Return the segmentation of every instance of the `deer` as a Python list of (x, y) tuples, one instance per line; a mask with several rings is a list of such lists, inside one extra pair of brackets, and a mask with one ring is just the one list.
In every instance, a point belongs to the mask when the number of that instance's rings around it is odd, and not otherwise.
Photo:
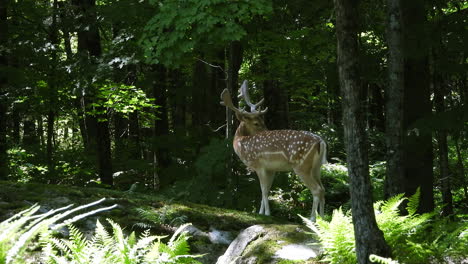
[(264, 114), (268, 111), (268, 107), (262, 110), (260, 106), (264, 101), (264, 98), (255, 104), (251, 102), (248, 90), (248, 83), (245, 79), (240, 89), (240, 96), (250, 108), (250, 112), (235, 107), (232, 102), (230, 92), (225, 88), (221, 94), (221, 105), (231, 109), (240, 123), (236, 130), (233, 141), (233, 147), (235, 152), (242, 162), (247, 166), (248, 170), (256, 172), (260, 183), (262, 197), (260, 207), (259, 214), (270, 215), (270, 210), (268, 198), (269, 192), (275, 177), (275, 173), (281, 171), (294, 171), (311, 192), (313, 196), (313, 202), (312, 211), (310, 219), (315, 222), (317, 209), (322, 218), (324, 214), (325, 198), (325, 190), (321, 182), (320, 171), (322, 165), (327, 163), (326, 157), (327, 147), (325, 141), (319, 136), (308, 131), (288, 130), (268, 130), (264, 121)]

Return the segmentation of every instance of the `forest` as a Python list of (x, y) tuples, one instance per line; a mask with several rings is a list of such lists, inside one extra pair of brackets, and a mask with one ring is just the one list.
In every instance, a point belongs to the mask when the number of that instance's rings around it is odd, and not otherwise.
[[(468, 1), (461, 0), (125, 0), (0, 0), (0, 263), (390, 263), (468, 263), (468, 42)], [(232, 141), (262, 138), (269, 146), (280, 129), (290, 134), (297, 130), (323, 142), (318, 148), (328, 162), (312, 165), (304, 153), (298, 159), (321, 171), (310, 182), (296, 167), (290, 171), (276, 170), (250, 164)], [(304, 240), (299, 248), (318, 249), (311, 255), (296, 253), (297, 260), (278, 256), (299, 237)], [(275, 162), (272, 152), (287, 156), (285, 149), (260, 152), (268, 167)], [(248, 126), (258, 116), (261, 128), (240, 136), (242, 126)], [(237, 256), (228, 256), (246, 235), (251, 238)], [(212, 234), (225, 234), (227, 242), (213, 243)], [(307, 219), (318, 204), (319, 216)], [(262, 101), (262, 110), (255, 112), (255, 103)], [(241, 87), (245, 79), (248, 83), (248, 95)], [(285, 147), (300, 143), (287, 141)]]

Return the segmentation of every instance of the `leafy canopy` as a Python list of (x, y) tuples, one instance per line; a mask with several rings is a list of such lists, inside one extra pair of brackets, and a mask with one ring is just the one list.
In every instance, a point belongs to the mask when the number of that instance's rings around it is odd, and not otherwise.
[(246, 35), (245, 25), (251, 21), (254, 17), (268, 14), (272, 12), (272, 5), (271, 0), (258, 0), (254, 1), (244, 0), (178, 0), (180, 1), (168, 0), (158, 1), (152, 0), (151, 3), (158, 6), (158, 11), (156, 15), (150, 19), (146, 26), (141, 42), (145, 51), (145, 58), (148, 63), (156, 63), (160, 62), (168, 66), (175, 66), (179, 65), (187, 54), (192, 52), (196, 49), (202, 49), (207, 46), (220, 45), (227, 42), (239, 40)]

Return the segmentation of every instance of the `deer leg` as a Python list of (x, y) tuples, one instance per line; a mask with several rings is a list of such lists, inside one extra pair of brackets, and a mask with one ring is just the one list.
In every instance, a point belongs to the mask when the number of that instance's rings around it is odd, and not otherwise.
[(258, 178), (259, 178), (262, 195), (262, 199), (259, 214), (270, 215), (270, 211), (268, 199), (268, 195), (272, 185), (274, 179), (275, 173), (264, 170), (259, 170), (261, 171), (257, 171)]
[(311, 215), (311, 220), (315, 222), (316, 218), (317, 211), (320, 204), (320, 215), (323, 216), (324, 214), (324, 205), (325, 201), (324, 196), (325, 191), (322, 184), (320, 180), (320, 168), (316, 169), (312, 168), (308, 171), (303, 171), (299, 169), (294, 169), (295, 173), (299, 175), (301, 179), (311, 192), (313, 196), (313, 203)]

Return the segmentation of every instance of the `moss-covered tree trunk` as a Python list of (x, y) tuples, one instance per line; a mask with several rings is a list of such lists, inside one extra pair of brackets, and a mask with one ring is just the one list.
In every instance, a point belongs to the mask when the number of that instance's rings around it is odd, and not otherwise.
[(365, 121), (364, 112), (365, 106), (360, 79), (358, 58), (359, 58), (357, 35), (357, 30), (358, 13), (357, 8), (359, 1), (355, 0), (335, 0), (337, 38), (338, 66), (340, 83), (343, 99), (343, 114), (344, 136), (346, 148), (348, 168), (350, 179), (350, 188), (352, 212), (352, 216), (355, 234), (356, 252), (358, 263), (370, 263), (369, 254), (376, 254), (380, 256), (390, 256), (390, 250), (383, 236), (382, 232), (377, 225), (373, 208), (373, 204), (368, 164), (367, 147), (367, 138), (365, 130)]

